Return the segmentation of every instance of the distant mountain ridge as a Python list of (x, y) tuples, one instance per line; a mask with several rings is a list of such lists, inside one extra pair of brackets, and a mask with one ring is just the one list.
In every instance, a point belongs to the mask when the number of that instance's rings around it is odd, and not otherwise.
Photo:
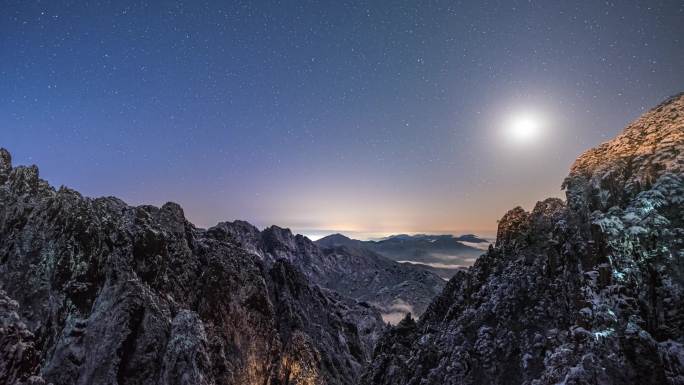
[(427, 234), (394, 234), (377, 240), (373, 240), (370, 242), (381, 242), (387, 240), (393, 239), (408, 240), (427, 240), (427, 241), (439, 239), (452, 239), (459, 242), (484, 243), (489, 243), (489, 241), (474, 234), (467, 234), (456, 236), (449, 234), (439, 234), (435, 235)]
[[(419, 234), (413, 235), (403, 234), (393, 235), (380, 240), (363, 241), (350, 238), (342, 234), (337, 233), (319, 239), (315, 243), (323, 248), (344, 247), (360, 250), (369, 250), (392, 260), (403, 263), (409, 262), (417, 265), (423, 266), (444, 278), (450, 278), (459, 269), (472, 265), (477, 257), (481, 255), (489, 244), (489, 240), (470, 234), (456, 237), (452, 235), (437, 235)], [(469, 244), (478, 245), (475, 247)]]

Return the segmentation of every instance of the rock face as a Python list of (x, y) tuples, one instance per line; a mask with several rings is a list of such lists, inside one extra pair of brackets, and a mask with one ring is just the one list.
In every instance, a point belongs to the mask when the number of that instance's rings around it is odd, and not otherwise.
[(436, 275), (420, 267), (398, 263), (375, 253), (361, 248), (342, 246), (325, 248), (320, 246), (301, 235), (293, 235), (290, 230), (272, 226), (261, 231), (243, 220), (233, 222), (223, 222), (207, 231), (216, 238), (234, 242), (258, 256), (267, 265), (279, 259), (287, 260), (307, 277), (310, 281), (348, 297), (371, 304), (381, 310), (385, 320), (389, 322), (397, 322), (407, 314), (421, 315), (434, 297), (442, 291), (445, 281)]
[(323, 384), (356, 384), (383, 324), (378, 311), (312, 284), (286, 260), (275, 259), (269, 264), (216, 232), (201, 230), (188, 223), (179, 205), (169, 203), (160, 208), (149, 206), (132, 207), (115, 198), (88, 199), (67, 188), (54, 189), (38, 177), (37, 167), (12, 167), (9, 152), (0, 149), (0, 383), (5, 384)]
[(566, 190), (567, 204), (559, 199), (548, 199), (537, 204), (531, 213), (516, 207), (500, 220), (496, 244), (467, 271), (458, 273), (417, 323), (408, 319), (384, 335), (378, 343), (373, 362), (364, 375), (365, 384), (655, 384), (684, 384), (684, 130), (684, 98), (684, 93), (668, 100), (628, 126), (620, 136), (580, 156), (563, 185)]

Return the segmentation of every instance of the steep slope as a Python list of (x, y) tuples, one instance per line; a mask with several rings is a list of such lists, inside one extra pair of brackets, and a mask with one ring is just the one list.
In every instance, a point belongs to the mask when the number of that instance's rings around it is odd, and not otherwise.
[(418, 316), (422, 315), (429, 304), (443, 289), (446, 282), (438, 276), (418, 266), (400, 264), (369, 251), (350, 249), (343, 247), (322, 250), (326, 257), (333, 262), (329, 265), (334, 267), (326, 271), (315, 280), (323, 286), (327, 287), (351, 297), (371, 303), (380, 309), (386, 322), (396, 323), (408, 313)]
[(478, 259), (472, 268), (455, 276), (418, 322), (407, 319), (379, 341), (372, 364), (364, 376), (365, 384), (684, 384), (684, 201), (684, 98), (683, 94), (668, 100), (629, 125), (619, 137), (580, 156), (563, 185), (566, 189), (567, 205), (559, 199), (549, 199), (538, 203), (530, 214), (521, 208), (510, 210), (500, 221), (495, 247)]
[(459, 270), (464, 270), (468, 268), (468, 266), (463, 266), (447, 265), (443, 266), (439, 264), (435, 264), (429, 265), (424, 264), (415, 262), (404, 262), (399, 263), (419, 267), (428, 271), (429, 271), (447, 281), (453, 277)]
[(287, 261), (276, 260), (268, 266), (236, 244), (194, 227), (185, 219), (181, 208), (171, 202), (160, 208), (149, 206), (132, 207), (115, 198), (88, 199), (65, 187), (56, 190), (38, 177), (37, 167), (12, 167), (9, 152), (0, 150), (0, 383), (7, 384), (227, 384), (355, 384), (379, 331), (384, 325), (377, 311), (313, 285)]
[(267, 264), (278, 259), (285, 259), (306, 275), (310, 281), (349, 297), (371, 304), (381, 310), (386, 321), (394, 322), (410, 312), (416, 315), (421, 315), (435, 296), (440, 293), (445, 284), (444, 280), (420, 267), (396, 263), (382, 256), (362, 248), (342, 247), (322, 248), (302, 235), (293, 235), (290, 230), (272, 226), (261, 231), (243, 220), (233, 222), (223, 222), (207, 231), (217, 238), (239, 243), (244, 248), (258, 256)]

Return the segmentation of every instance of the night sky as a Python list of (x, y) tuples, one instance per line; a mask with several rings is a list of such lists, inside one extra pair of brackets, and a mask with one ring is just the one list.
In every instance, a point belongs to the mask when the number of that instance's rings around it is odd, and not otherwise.
[[(559, 185), (579, 153), (616, 135), (630, 121), (666, 97), (684, 90), (684, 2), (524, 1), (215, 2), (195, 1), (106, 2), (0, 1), (0, 145), (13, 152), (15, 164), (39, 164), (42, 176), (56, 186), (67, 185), (89, 196), (116, 195), (131, 204), (179, 202), (190, 220), (203, 228), (222, 220), (245, 219), (259, 226), (277, 224), (310, 235), (340, 230), (359, 237), (400, 232), (493, 232), (497, 219), (516, 204), (528, 208), (546, 196), (563, 196)], [(507, 132), (520, 116), (532, 116), (537, 134), (519, 141)]]

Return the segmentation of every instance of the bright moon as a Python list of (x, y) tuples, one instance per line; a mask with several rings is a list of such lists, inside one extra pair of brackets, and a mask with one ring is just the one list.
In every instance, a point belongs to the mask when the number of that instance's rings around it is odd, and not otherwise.
[(525, 144), (534, 142), (538, 140), (541, 134), (542, 126), (542, 121), (540, 117), (530, 113), (518, 113), (520, 114), (515, 114), (510, 117), (505, 125), (505, 130), (509, 139), (514, 142), (520, 144)]

